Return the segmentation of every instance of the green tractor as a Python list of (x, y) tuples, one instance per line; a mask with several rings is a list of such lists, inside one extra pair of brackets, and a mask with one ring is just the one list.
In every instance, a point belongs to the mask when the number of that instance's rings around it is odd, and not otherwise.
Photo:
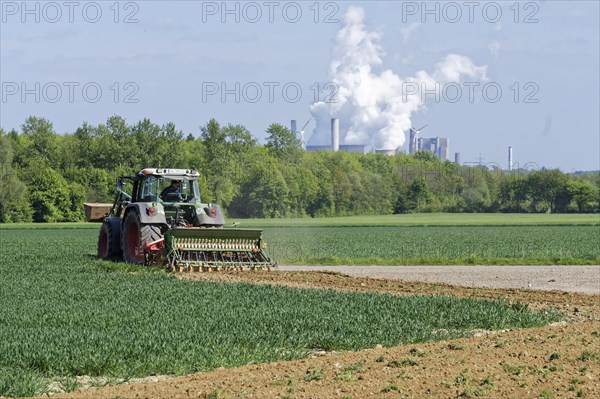
[[(126, 262), (136, 264), (159, 264), (172, 271), (202, 271), (262, 269), (269, 270), (276, 265), (267, 254), (261, 230), (224, 229), (225, 220), (219, 206), (201, 201), (198, 183), (199, 174), (196, 170), (145, 168), (132, 177), (120, 177), (117, 181), (117, 194), (109, 214), (103, 220), (98, 239), (98, 256), (103, 259), (123, 257)], [(134, 184), (130, 195), (124, 191), (125, 180), (129, 180)]]

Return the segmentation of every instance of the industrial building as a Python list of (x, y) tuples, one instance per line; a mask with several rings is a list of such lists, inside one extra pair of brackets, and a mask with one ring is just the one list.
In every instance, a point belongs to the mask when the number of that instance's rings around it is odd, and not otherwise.
[(360, 153), (364, 154), (366, 151), (366, 145), (362, 144), (340, 144), (339, 118), (331, 118), (331, 145), (305, 145), (304, 138), (304, 128), (306, 125), (301, 130), (297, 130), (297, 124), (296, 120), (291, 120), (291, 130), (298, 135), (303, 144), (303, 148), (307, 151), (334, 151), (332, 152), (343, 151), (353, 153)]
[(326, 151), (330, 151), (332, 150), (330, 145), (308, 145), (305, 147), (306, 151), (312, 151), (317, 152)]
[(434, 138), (418, 138), (417, 145), (417, 150), (424, 150), (430, 152), (437, 157), (442, 161), (446, 161), (448, 158), (448, 145), (449, 139), (442, 137), (436, 137)]
[(359, 153), (364, 154), (366, 151), (366, 146), (364, 145), (340, 145), (339, 147), (339, 151), (343, 151), (353, 153)]

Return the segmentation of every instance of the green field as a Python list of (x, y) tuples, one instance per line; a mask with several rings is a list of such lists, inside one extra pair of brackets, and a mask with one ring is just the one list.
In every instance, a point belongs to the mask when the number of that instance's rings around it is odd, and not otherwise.
[[(262, 228), (271, 256), (281, 264), (330, 265), (444, 265), (476, 264), (485, 265), (600, 264), (600, 215), (596, 214), (413, 214), (407, 215), (367, 216), (311, 219), (262, 219), (230, 220), (229, 223), (237, 223), (240, 228)], [(0, 229), (92, 229), (92, 235), (99, 229), (99, 224), (27, 224), (23, 225), (2, 225)]]
[(387, 226), (421, 227), (426, 226), (545, 226), (549, 225), (558, 226), (572, 226), (591, 225), (600, 226), (600, 214), (538, 214), (468, 213), (453, 214), (443, 213), (428, 213), (424, 214), (386, 215), (337, 217), (333, 218), (308, 218), (286, 219), (238, 219), (228, 221), (240, 223), (240, 227), (321, 227)]
[(134, 268), (134, 273), (119, 271), (119, 264), (98, 260), (95, 256), (97, 225), (56, 228), (42, 228), (0, 229), (0, 274), (0, 395), (23, 396), (46, 392), (48, 382), (57, 381), (66, 389), (76, 389), (74, 376), (83, 375), (125, 378), (158, 374), (183, 374), (201, 370), (302, 357), (315, 350), (356, 350), (381, 344), (386, 346), (464, 336), (474, 329), (497, 329), (536, 326), (561, 319), (555, 312), (533, 312), (523, 305), (504, 302), (442, 297), (399, 297), (391, 295), (312, 290), (242, 284), (222, 284), (179, 280), (164, 272), (148, 273), (146, 268)]
[(270, 254), (283, 264), (330, 265), (423, 265), (498, 264), (512, 265), (545, 264), (600, 264), (599, 230), (597, 226), (499, 226), (489, 227), (475, 226), (471, 227), (331, 227), (309, 228), (303, 227), (291, 228), (265, 228), (265, 235), (268, 241)]
[[(325, 218), (257, 219), (227, 219), (228, 226), (236, 222), (240, 228), (273, 227), (338, 227), (371, 226), (375, 227), (390, 226), (418, 227), (429, 226), (600, 226), (600, 214), (548, 214), (466, 213), (426, 213), (422, 214), (390, 215), (356, 216)], [(18, 229), (31, 228), (35, 229), (78, 228), (99, 228), (98, 224), (82, 223), (51, 223), (45, 224), (24, 223), (20, 224), (0, 224), (0, 229)]]
[(550, 214), (413, 214), (409, 215), (367, 216), (315, 219), (304, 219), (236, 220), (240, 227), (263, 228), (271, 255), (282, 264), (331, 265), (444, 265), (478, 264), (482, 265), (593, 264), (600, 264), (600, 215)]

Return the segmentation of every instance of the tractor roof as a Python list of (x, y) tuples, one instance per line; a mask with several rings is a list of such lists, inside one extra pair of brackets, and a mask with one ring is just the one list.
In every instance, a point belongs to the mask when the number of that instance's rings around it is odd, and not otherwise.
[(156, 168), (146, 168), (138, 172), (138, 175), (151, 175), (171, 179), (189, 180), (194, 179), (199, 177), (199, 173), (195, 170), (191, 169), (178, 169)]

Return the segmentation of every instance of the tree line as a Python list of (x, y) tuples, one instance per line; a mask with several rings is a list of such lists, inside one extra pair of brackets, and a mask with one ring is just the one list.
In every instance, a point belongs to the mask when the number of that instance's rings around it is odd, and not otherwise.
[(7, 132), (0, 128), (0, 222), (43, 222), (80, 221), (84, 219), (84, 202), (112, 202), (115, 192), (115, 181), (118, 176), (129, 176), (145, 167), (195, 168), (201, 173), (200, 186), (203, 202), (219, 203), (230, 217), (307, 217), (425, 212), (599, 212), (600, 174), (596, 172), (576, 176), (554, 169), (503, 171), (498, 168), (481, 166), (461, 166), (447, 161), (442, 162), (425, 151), (394, 156), (337, 152), (305, 152), (293, 132), (278, 123), (271, 124), (267, 129), (266, 144), (262, 144), (242, 125), (222, 125), (213, 118), (200, 128), (199, 137), (184, 133), (171, 123), (159, 125), (146, 118), (131, 125), (121, 116), (111, 116), (105, 123), (94, 126), (84, 122), (74, 133), (57, 134), (49, 120), (30, 116), (19, 129)]

